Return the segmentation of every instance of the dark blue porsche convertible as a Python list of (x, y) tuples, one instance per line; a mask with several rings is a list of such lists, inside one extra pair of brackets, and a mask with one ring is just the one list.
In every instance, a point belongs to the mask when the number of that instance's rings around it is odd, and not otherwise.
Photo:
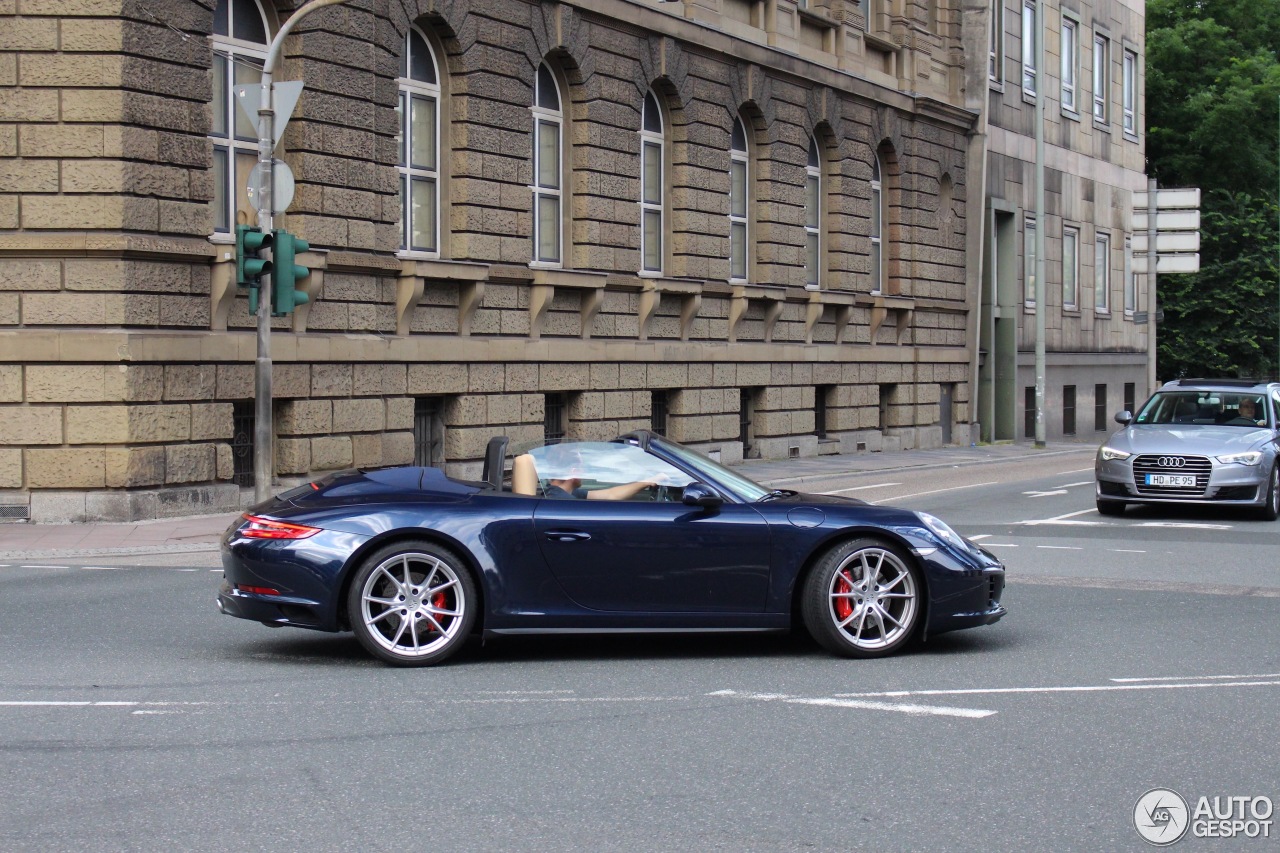
[(996, 622), (1003, 616), (1004, 568), (996, 558), (929, 514), (868, 504), (859, 500), (768, 489), (679, 444), (642, 430), (608, 442), (573, 442), (541, 446), (511, 457), (503, 437), (489, 442), (483, 482), (453, 480), (436, 468), (410, 467), (337, 473), (282, 494), (239, 518), (221, 540), (225, 573), (217, 603), (223, 613), (273, 626), (352, 631), (368, 652), (392, 664), (415, 666), (439, 663), (455, 653), (469, 636), (542, 633), (786, 631), (799, 619), (821, 645), (838, 655), (866, 658), (893, 654), (915, 638)]

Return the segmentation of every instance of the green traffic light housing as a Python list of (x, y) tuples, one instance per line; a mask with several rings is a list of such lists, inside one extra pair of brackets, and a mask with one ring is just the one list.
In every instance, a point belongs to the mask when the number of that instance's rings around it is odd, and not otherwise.
[(271, 248), (273, 243), (272, 234), (263, 233), (259, 228), (246, 225), (236, 225), (236, 260), (237, 286), (249, 288), (249, 311), (251, 315), (257, 312), (258, 298), (262, 282), (262, 276), (272, 273), (273, 263), (258, 254)]
[(293, 312), (296, 307), (309, 301), (308, 295), (297, 287), (299, 281), (308, 277), (312, 271), (304, 265), (297, 263), (296, 256), (309, 250), (310, 246), (308, 242), (284, 230), (277, 230), (275, 234), (274, 249), (274, 316), (282, 316)]

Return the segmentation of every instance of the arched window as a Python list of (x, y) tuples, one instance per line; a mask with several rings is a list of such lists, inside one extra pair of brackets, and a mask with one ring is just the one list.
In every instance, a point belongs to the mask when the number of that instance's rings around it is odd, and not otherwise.
[(257, 161), (257, 133), (253, 123), (237, 103), (234, 89), (237, 85), (259, 84), (268, 42), (268, 20), (257, 0), (218, 0), (214, 16), (214, 30), (211, 39), (213, 50), (213, 111), (210, 138), (213, 144), (214, 194), (214, 229), (216, 233), (230, 233), (235, 229), (237, 211), (245, 211), (252, 225), (257, 220), (247, 196), (246, 185), (248, 174)]
[(870, 272), (871, 294), (880, 294), (883, 290), (884, 281), (883, 234), (885, 218), (884, 211), (884, 196), (882, 184), (883, 171), (879, 153), (873, 156), (871, 188), (871, 225), (870, 229), (871, 245)]
[(748, 265), (747, 258), (749, 242), (748, 207), (748, 198), (750, 175), (748, 149), (745, 125), (740, 117), (735, 116), (730, 145), (730, 182), (729, 205), (730, 249), (730, 280), (746, 280), (748, 276)]
[(662, 116), (655, 94), (650, 90), (644, 98), (640, 136), (641, 140), (641, 268), (643, 272), (661, 273), (663, 269), (664, 199), (664, 183), (665, 141)]
[(536, 77), (534, 102), (532, 107), (534, 127), (533, 164), (534, 183), (532, 188), (534, 213), (533, 240), (533, 261), (542, 263), (560, 264), (562, 260), (561, 224), (562, 220), (562, 147), (563, 122), (562, 103), (558, 83), (550, 67), (544, 62), (539, 65)]
[(401, 189), (401, 249), (436, 254), (439, 250), (439, 107), (440, 91), (438, 71), (433, 52), (425, 36), (415, 28), (410, 28), (401, 59), (398, 108), (401, 126), (401, 149), (399, 153), (398, 167)]
[(816, 290), (821, 287), (820, 261), (821, 257), (822, 187), (821, 163), (816, 136), (810, 136), (806, 174), (805, 213), (806, 258), (805, 267), (805, 285), (807, 289)]

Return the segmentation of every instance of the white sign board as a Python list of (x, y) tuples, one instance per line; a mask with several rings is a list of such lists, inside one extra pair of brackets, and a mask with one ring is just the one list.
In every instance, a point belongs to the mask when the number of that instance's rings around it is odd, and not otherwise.
[[(1188, 231), (1162, 232), (1158, 231), (1156, 237), (1156, 249), (1158, 253), (1194, 253), (1200, 251), (1200, 233), (1196, 231)], [(1147, 233), (1144, 231), (1135, 233), (1132, 237), (1132, 250), (1134, 254), (1146, 254), (1148, 250), (1147, 242)]]
[[(1198, 272), (1200, 268), (1200, 258), (1198, 252), (1189, 254), (1175, 254), (1157, 255), (1157, 274), (1176, 273), (1191, 273)], [(1131, 271), (1137, 274), (1144, 274), (1148, 271), (1147, 256), (1134, 253), (1131, 262)]]
[[(1158, 210), (1181, 209), (1199, 209), (1201, 193), (1199, 188), (1183, 188), (1181, 189), (1158, 189), (1156, 196), (1156, 206)], [(1148, 209), (1148, 192), (1138, 192), (1133, 194), (1133, 206), (1136, 211), (1144, 211)]]
[[(1197, 231), (1200, 227), (1200, 210), (1158, 210), (1156, 216), (1156, 228), (1160, 231)], [(1147, 214), (1145, 209), (1137, 209), (1134, 213), (1134, 220), (1133, 227), (1135, 232), (1144, 232), (1148, 229), (1147, 220)]]
[[(281, 81), (273, 84), (275, 109), (273, 135), (273, 147), (278, 144), (295, 107), (304, 85), (302, 81)], [(256, 132), (260, 134), (259, 123), (259, 110), (261, 106), (262, 84), (245, 84), (236, 86), (233, 90), (237, 101), (252, 124)]]

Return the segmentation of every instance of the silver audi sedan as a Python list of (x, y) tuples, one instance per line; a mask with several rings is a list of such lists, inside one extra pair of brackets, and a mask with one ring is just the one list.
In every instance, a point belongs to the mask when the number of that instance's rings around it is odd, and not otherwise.
[(1278, 421), (1280, 406), (1280, 383), (1260, 383), (1244, 380), (1183, 379), (1164, 384), (1135, 414), (1123, 410), (1114, 417), (1122, 427), (1099, 448), (1095, 462), (1097, 510), (1104, 515), (1120, 515), (1129, 503), (1182, 503), (1248, 506), (1263, 520), (1275, 520), (1280, 513), (1280, 469), (1277, 462)]

